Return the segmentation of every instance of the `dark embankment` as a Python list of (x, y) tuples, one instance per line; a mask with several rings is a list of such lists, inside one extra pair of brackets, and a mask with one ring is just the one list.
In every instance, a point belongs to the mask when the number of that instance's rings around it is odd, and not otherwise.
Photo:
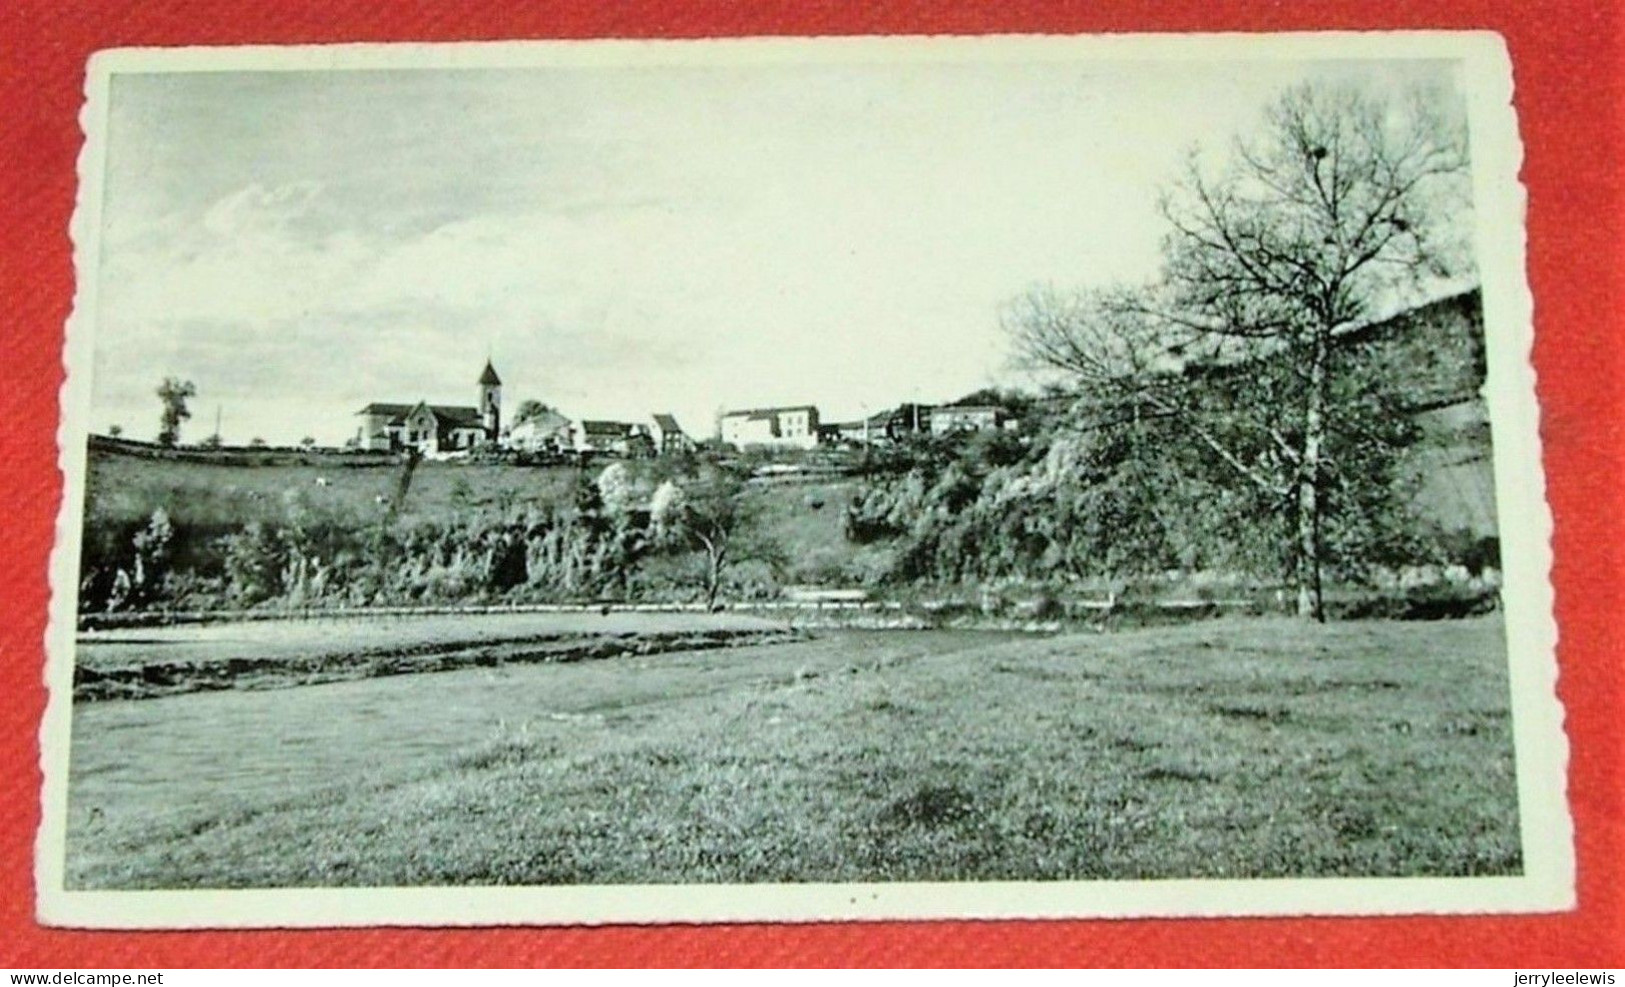
[(154, 628), (81, 636), (77, 645), (73, 698), (80, 701), (147, 698), (207, 690), (272, 688), (513, 663), (563, 662), (774, 643), (797, 639), (803, 633), (766, 620), (727, 615), (671, 614), (628, 614), (603, 617), (595, 615), (514, 615), (509, 618), (443, 616), (372, 621), (351, 618)]

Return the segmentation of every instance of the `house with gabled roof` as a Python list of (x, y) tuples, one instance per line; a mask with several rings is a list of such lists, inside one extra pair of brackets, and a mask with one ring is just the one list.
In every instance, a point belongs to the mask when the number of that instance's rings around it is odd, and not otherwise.
[(478, 380), (478, 405), (472, 406), (434, 405), (422, 401), (416, 403), (372, 402), (357, 412), (362, 420), (357, 437), (358, 448), (374, 451), (392, 451), (414, 449), (425, 455), (442, 455), (466, 451), (497, 442), (500, 435), (501, 381), (489, 360)]
[(560, 453), (573, 448), (572, 421), (555, 409), (544, 406), (510, 428), (502, 439), (506, 447), (528, 453)]
[(675, 454), (690, 451), (694, 448), (694, 442), (681, 428), (673, 415), (666, 413), (655, 413), (651, 417), (650, 435), (656, 454), (661, 455)]

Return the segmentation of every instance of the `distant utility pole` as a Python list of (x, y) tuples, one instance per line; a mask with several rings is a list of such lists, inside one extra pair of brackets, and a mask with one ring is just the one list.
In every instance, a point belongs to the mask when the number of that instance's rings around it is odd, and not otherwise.
[(867, 403), (860, 403), (860, 412), (863, 417), (863, 435), (862, 452), (860, 469), (863, 476), (867, 477), (870, 472), (870, 466), (872, 451), (872, 446), (870, 434), (871, 422), (871, 415)]
[(213, 434), (218, 443), (223, 444), (223, 440), (221, 431), (222, 411), (222, 405), (217, 403), (215, 426)]

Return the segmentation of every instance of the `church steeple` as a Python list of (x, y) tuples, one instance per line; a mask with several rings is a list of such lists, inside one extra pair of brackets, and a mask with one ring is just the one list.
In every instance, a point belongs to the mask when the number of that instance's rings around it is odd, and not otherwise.
[(501, 380), (489, 359), (479, 379), (479, 410), (489, 441), (496, 442), (500, 437)]

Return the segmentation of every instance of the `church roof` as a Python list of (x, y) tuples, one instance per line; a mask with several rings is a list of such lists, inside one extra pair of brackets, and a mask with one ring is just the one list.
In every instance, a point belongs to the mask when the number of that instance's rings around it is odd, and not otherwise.
[(483, 386), (501, 386), (501, 380), (494, 369), (491, 362), (488, 360), (483, 372), (480, 377), (478, 383)]
[(430, 409), (440, 421), (447, 424), (468, 427), (483, 427), (483, 421), (478, 409), (466, 406), (451, 406), (431, 405)]
[[(442, 424), (455, 426), (482, 427), (481, 417), (478, 408), (466, 406), (454, 406), (428, 405), (429, 409)], [(374, 402), (363, 408), (358, 414), (372, 416), (387, 416), (389, 425), (399, 424), (420, 405), (413, 404)]]

